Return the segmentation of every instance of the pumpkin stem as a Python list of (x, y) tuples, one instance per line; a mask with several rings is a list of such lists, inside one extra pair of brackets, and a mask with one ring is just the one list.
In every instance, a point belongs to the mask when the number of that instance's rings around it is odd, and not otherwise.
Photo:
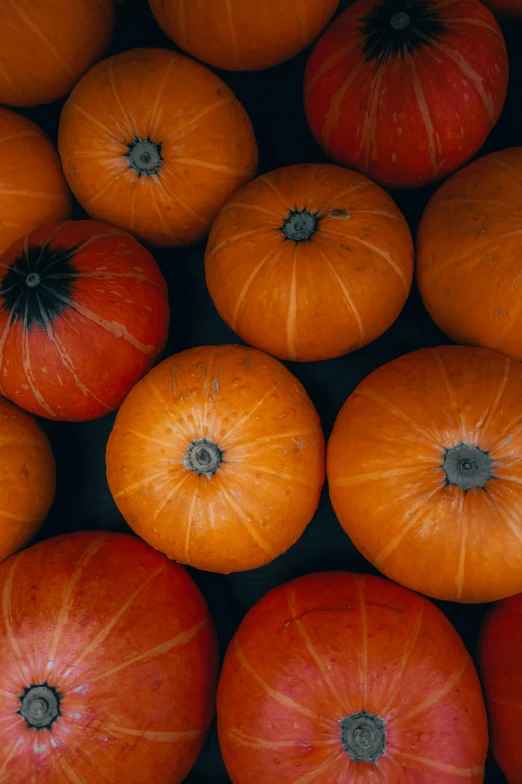
[(207, 439), (197, 439), (192, 442), (184, 456), (183, 465), (188, 469), (200, 475), (205, 475), (209, 478), (216, 472), (223, 461), (223, 452), (217, 445)]
[(37, 686), (32, 686), (26, 689), (23, 696), (19, 698), (21, 703), (21, 707), (17, 714), (21, 714), (29, 726), (38, 729), (49, 728), (61, 713), (60, 708), (60, 696), (57, 690), (45, 683)]
[(465, 491), (482, 487), (493, 477), (492, 468), (492, 462), (488, 454), (477, 447), (463, 443), (445, 451), (443, 466), (448, 484), (458, 486)]
[(144, 175), (149, 176), (157, 175), (162, 165), (163, 160), (161, 154), (161, 144), (156, 144), (148, 138), (143, 140), (135, 138), (128, 146), (130, 151), (125, 155), (127, 159), (129, 167), (140, 176)]
[(306, 208), (300, 211), (296, 210), (291, 210), (288, 217), (285, 219), (281, 228), (287, 239), (295, 240), (295, 242), (308, 241), (315, 232), (317, 227), (318, 220), (315, 213), (309, 212)]
[(410, 16), (404, 12), (400, 12), (393, 15), (390, 20), (390, 23), (393, 29), (398, 30), (403, 30), (407, 28), (410, 23)]
[(381, 756), (385, 755), (386, 741), (385, 723), (383, 719), (368, 712), (363, 711), (340, 720), (341, 730), (341, 739), (345, 751), (355, 761), (361, 761), (375, 764)]

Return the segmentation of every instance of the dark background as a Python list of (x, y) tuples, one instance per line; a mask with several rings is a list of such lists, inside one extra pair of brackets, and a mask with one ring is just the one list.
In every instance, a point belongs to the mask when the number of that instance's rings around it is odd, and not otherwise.
[[(188, 570), (206, 597), (217, 627), (222, 653), (248, 609), (275, 585), (314, 571), (337, 570), (377, 573), (357, 552), (337, 522), (325, 486), (318, 512), (300, 540), (285, 554), (261, 569), (225, 576)], [(41, 421), (51, 440), (57, 462), (58, 478), (56, 500), (38, 539), (77, 530), (102, 529), (131, 533), (110, 496), (105, 475), (105, 447), (114, 419), (114, 414), (94, 422), (78, 424)], [(302, 82), (309, 49), (287, 63), (260, 73), (217, 72), (242, 101), (253, 123), (259, 145), (261, 173), (286, 165), (327, 161), (308, 129), (303, 109)], [(340, 407), (361, 380), (379, 366), (411, 350), (449, 343), (422, 307), (415, 285), (403, 312), (391, 329), (374, 343), (341, 359), (307, 364), (286, 363), (290, 370), (303, 382), (320, 415), (327, 438)], [(185, 249), (152, 250), (169, 285), (172, 320), (166, 356), (197, 345), (239, 342), (237, 336), (220, 320), (206, 289), (203, 264), (204, 246)], [(502, 24), (510, 57), (511, 75), (505, 111), (480, 154), (522, 144), (522, 23), (508, 22)], [(159, 29), (144, 0), (123, 0), (118, 7), (118, 19), (110, 55), (141, 46), (175, 47)], [(488, 607), (436, 602), (460, 633), (471, 654), (475, 656), (480, 623)], [(187, 784), (229, 784), (221, 757), (214, 725), (200, 759), (187, 779)], [(415, 235), (422, 212), (435, 187), (392, 194)], [(56, 139), (62, 102), (23, 112)], [(491, 757), (486, 766), (486, 784), (499, 784), (506, 781)], [(77, 204), (73, 217), (79, 219), (87, 217)]]

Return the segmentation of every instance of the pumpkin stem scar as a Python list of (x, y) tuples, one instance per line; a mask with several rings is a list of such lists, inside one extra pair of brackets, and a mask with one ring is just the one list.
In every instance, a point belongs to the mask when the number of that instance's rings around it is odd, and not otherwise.
[(463, 443), (450, 449), (446, 450), (442, 466), (446, 474), (447, 484), (459, 486), (464, 491), (484, 487), (493, 476), (492, 469), (492, 461), (488, 454), (477, 447)]
[(405, 12), (400, 12), (393, 15), (390, 20), (390, 24), (394, 30), (403, 30), (410, 25), (410, 16)]
[(305, 208), (302, 210), (291, 210), (288, 216), (284, 221), (281, 230), (287, 239), (295, 240), (295, 242), (308, 241), (316, 231), (318, 220), (316, 213), (310, 212)]
[(21, 707), (16, 713), (23, 716), (28, 726), (38, 730), (45, 729), (49, 729), (52, 725), (61, 714), (60, 706), (61, 698), (57, 690), (45, 683), (38, 685), (32, 685), (24, 690), (24, 694), (20, 697)]
[(145, 139), (139, 139), (135, 138), (128, 146), (129, 151), (125, 156), (128, 162), (129, 168), (136, 172), (141, 177), (142, 175), (151, 176), (157, 175), (162, 166), (163, 160), (161, 154), (161, 144), (157, 144), (149, 138)]
[(184, 467), (200, 475), (205, 475), (209, 478), (216, 472), (223, 461), (223, 452), (217, 445), (207, 439), (197, 439), (192, 442), (187, 450), (183, 459), (183, 463)]
[(378, 758), (385, 755), (386, 745), (386, 734), (385, 723), (383, 719), (368, 712), (363, 711), (340, 720), (341, 730), (341, 739), (344, 751), (355, 761), (377, 764)]

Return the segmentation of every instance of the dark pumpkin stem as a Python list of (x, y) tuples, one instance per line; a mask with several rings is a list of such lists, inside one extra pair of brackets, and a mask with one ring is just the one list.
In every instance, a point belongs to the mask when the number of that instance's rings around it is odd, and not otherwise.
[(445, 451), (443, 466), (448, 484), (458, 486), (464, 491), (484, 487), (493, 476), (491, 459), (488, 454), (477, 447), (463, 443)]
[(281, 229), (287, 239), (293, 240), (296, 242), (309, 241), (316, 230), (318, 222), (317, 214), (309, 211), (306, 208), (300, 211), (296, 210), (290, 211), (289, 215), (284, 221)]
[(378, 0), (367, 14), (359, 19), (361, 33), (364, 37), (363, 49), (367, 61), (375, 60), (381, 65), (386, 63), (391, 57), (412, 54), (426, 47), (431, 46), (433, 41), (439, 40), (446, 32), (446, 26), (435, 4), (430, 0)]
[(355, 761), (376, 764), (379, 758), (385, 754), (386, 748), (386, 734), (385, 723), (383, 719), (368, 712), (364, 711), (345, 718), (340, 721), (341, 729), (341, 739), (344, 750)]
[(184, 456), (183, 465), (188, 469), (200, 475), (205, 475), (210, 478), (216, 472), (223, 461), (223, 452), (217, 445), (207, 439), (197, 439), (192, 442)]
[(157, 175), (162, 166), (161, 145), (154, 142), (149, 138), (145, 139), (134, 139), (132, 143), (128, 145), (129, 151), (126, 155), (129, 167), (140, 176), (152, 176)]
[(28, 726), (38, 730), (50, 728), (56, 719), (61, 715), (60, 706), (60, 696), (57, 690), (45, 683), (25, 689), (24, 695), (20, 696), (21, 707), (18, 713), (23, 716)]

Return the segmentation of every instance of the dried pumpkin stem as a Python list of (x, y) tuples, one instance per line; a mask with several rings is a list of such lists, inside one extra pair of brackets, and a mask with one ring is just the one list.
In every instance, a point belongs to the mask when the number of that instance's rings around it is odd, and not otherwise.
[(316, 214), (305, 209), (300, 211), (296, 210), (290, 212), (289, 216), (285, 220), (281, 229), (286, 238), (298, 242), (310, 240), (311, 236), (315, 233), (318, 221)]
[(492, 462), (488, 454), (477, 447), (463, 443), (445, 451), (443, 466), (448, 484), (459, 486), (463, 491), (484, 487), (493, 476), (492, 469)]
[(192, 442), (185, 454), (183, 461), (183, 465), (188, 469), (200, 475), (212, 476), (216, 472), (223, 461), (223, 452), (217, 445), (207, 439), (197, 439)]
[(144, 175), (149, 176), (157, 175), (162, 165), (161, 145), (155, 143), (149, 139), (136, 139), (129, 145), (129, 151), (126, 155), (129, 167), (136, 172), (140, 176)]
[(386, 734), (385, 723), (383, 719), (368, 712), (364, 711), (345, 718), (340, 721), (341, 729), (341, 738), (344, 750), (353, 760), (375, 764), (381, 756), (385, 755), (386, 743)]
[(410, 16), (405, 12), (398, 12), (391, 17), (390, 22), (391, 27), (396, 30), (404, 30), (409, 26), (410, 22)]
[(21, 714), (29, 726), (38, 729), (49, 728), (60, 714), (60, 698), (58, 693), (54, 688), (50, 687), (46, 684), (36, 686), (32, 686), (25, 690), (25, 694), (20, 698), (21, 704), (21, 709), (17, 712)]

